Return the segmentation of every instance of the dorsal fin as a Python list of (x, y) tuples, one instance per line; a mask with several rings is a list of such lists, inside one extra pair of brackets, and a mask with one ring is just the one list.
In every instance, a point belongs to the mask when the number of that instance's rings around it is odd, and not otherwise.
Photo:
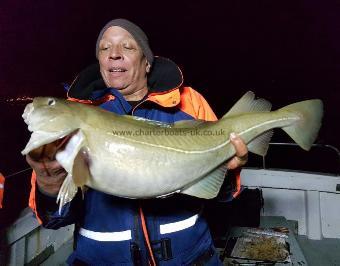
[(253, 92), (249, 91), (243, 95), (234, 105), (223, 117), (223, 118), (250, 112), (263, 112), (270, 111), (271, 109), (271, 103), (266, 100), (261, 98), (257, 99), (255, 99), (255, 95)]

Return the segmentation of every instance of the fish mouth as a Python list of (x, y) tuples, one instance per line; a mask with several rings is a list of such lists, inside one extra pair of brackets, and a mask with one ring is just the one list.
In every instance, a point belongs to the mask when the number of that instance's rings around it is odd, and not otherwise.
[(78, 130), (77, 130), (73, 132), (46, 144), (44, 144), (40, 146), (29, 151), (28, 153), (31, 158), (36, 161), (44, 161), (47, 159), (51, 161), (56, 159), (56, 155), (59, 151), (64, 149), (68, 142), (71, 138)]
[[(63, 149), (74, 134), (78, 133), (79, 127), (78, 129), (74, 129), (63, 132), (49, 133), (51, 132), (36, 131), (31, 134), (31, 137), (25, 148), (20, 152), (24, 155), (28, 154), (33, 157), (38, 159), (46, 153), (47, 157), (54, 160), (56, 152)], [(47, 148), (47, 152), (42, 150)]]
[(27, 104), (22, 115), (23, 118), (26, 124), (29, 124), (29, 118), (33, 111), (34, 111), (34, 107), (33, 103), (28, 103), (30, 104)]

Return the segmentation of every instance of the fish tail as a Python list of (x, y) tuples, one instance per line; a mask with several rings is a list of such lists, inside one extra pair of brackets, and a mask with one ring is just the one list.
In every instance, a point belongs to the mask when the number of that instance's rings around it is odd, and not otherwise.
[(317, 137), (319, 130), (321, 126), (321, 122), (323, 114), (323, 104), (321, 100), (317, 99), (313, 99), (295, 103), (284, 107), (278, 110), (296, 114), (300, 118), (295, 122), (287, 126), (282, 128), (300, 147), (306, 150), (309, 150)]

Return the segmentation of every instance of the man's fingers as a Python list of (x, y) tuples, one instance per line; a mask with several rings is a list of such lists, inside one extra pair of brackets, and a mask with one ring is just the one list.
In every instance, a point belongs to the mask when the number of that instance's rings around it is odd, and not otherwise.
[(64, 168), (60, 168), (56, 170), (53, 172), (57, 175), (65, 176), (64, 175), (66, 176), (67, 173), (66, 172)]
[(236, 152), (236, 156), (240, 157), (241, 158), (248, 155), (248, 149), (246, 145), (242, 139), (236, 134), (235, 133), (231, 133), (230, 136), (230, 140), (234, 147)]
[(51, 160), (45, 157), (39, 161), (34, 160), (30, 155), (26, 155), (26, 161), (32, 168), (35, 171), (37, 179), (37, 183), (40, 190), (48, 194), (53, 195), (57, 195), (60, 188), (63, 182), (67, 175), (66, 170), (61, 166), (59, 162), (55, 160)]
[(246, 145), (242, 139), (236, 134), (235, 133), (231, 133), (230, 136), (230, 140), (233, 145), (235, 149), (235, 155), (227, 164), (227, 168), (230, 169), (235, 169), (242, 166), (246, 164), (248, 160), (248, 149)]

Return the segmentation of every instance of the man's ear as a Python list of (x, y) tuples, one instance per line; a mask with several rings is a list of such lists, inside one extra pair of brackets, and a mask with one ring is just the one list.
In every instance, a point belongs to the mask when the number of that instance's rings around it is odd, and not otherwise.
[(146, 62), (146, 73), (149, 73), (151, 68), (151, 66), (147, 60)]

